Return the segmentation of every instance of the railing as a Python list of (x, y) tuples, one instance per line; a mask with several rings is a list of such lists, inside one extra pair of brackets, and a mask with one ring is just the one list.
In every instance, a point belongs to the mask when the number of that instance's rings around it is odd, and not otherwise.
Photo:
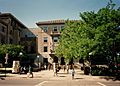
[(52, 31), (51, 30), (50, 35), (60, 35), (60, 32), (58, 31)]

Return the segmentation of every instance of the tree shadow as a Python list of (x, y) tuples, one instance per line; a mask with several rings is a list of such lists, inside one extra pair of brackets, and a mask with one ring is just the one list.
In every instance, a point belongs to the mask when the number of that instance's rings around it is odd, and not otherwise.
[(0, 77), (1, 80), (5, 80), (5, 78)]
[(109, 80), (116, 81), (116, 80), (120, 81), (120, 77), (107, 76), (101, 76), (100, 79), (104, 79), (108, 81)]
[(59, 73), (58, 71), (58, 74), (69, 74), (67, 73)]
[(61, 77), (67, 77), (65, 76), (58, 76)]
[(85, 79), (83, 78), (73, 78), (76, 79)]
[(86, 75), (83, 73), (77, 73), (75, 74), (82, 75)]

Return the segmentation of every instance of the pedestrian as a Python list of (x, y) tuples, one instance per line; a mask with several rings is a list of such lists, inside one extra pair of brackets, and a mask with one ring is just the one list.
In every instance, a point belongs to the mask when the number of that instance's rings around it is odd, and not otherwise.
[(55, 63), (53, 63), (53, 68), (54, 76), (57, 76), (57, 64)]
[(31, 66), (29, 64), (29, 70), (27, 74), (27, 77), (30, 77), (31, 74), (31, 78), (33, 78), (33, 74), (32, 70), (33, 70)]
[(66, 69), (66, 65), (63, 65), (64, 73)]
[(66, 70), (67, 68), (67, 73), (69, 73), (69, 64), (67, 64)]
[(47, 67), (45, 63), (44, 67), (46, 71), (47, 69)]
[(51, 63), (49, 63), (48, 68), (50, 72), (51, 67)]
[(74, 67), (74, 63), (70, 65), (70, 70), (69, 70), (73, 80), (74, 78), (75, 72)]
[(72, 79), (74, 79), (74, 76), (75, 72), (74, 67), (71, 71)]

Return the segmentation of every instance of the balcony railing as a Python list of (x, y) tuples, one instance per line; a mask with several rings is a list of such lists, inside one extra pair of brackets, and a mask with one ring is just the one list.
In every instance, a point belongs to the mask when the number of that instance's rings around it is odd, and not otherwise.
[(50, 35), (60, 35), (60, 32), (58, 31), (52, 31), (51, 30)]

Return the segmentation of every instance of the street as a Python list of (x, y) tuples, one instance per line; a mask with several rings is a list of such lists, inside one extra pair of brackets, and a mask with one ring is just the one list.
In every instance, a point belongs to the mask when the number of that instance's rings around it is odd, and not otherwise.
[(4, 80), (0, 80), (0, 86), (34, 86), (39, 83), (43, 81), (41, 80), (35, 79), (31, 79), (21, 78), (15, 79), (17, 78), (5, 78)]
[(34, 78), (27, 78), (25, 74), (21, 75), (16, 74), (12, 74), (8, 77), (4, 78), (6, 77), (1, 77), (0, 80), (0, 86), (120, 86), (120, 81), (116, 80), (118, 81), (108, 80), (104, 79), (97, 76), (83, 75), (81, 71), (77, 70), (76, 69), (76, 74), (74, 79), (72, 81), (71, 75), (63, 72), (62, 70), (57, 74), (59, 75), (54, 77), (53, 75), (53, 71), (43, 70), (45, 71), (38, 72), (34, 72)]
[(61, 80), (62, 81), (58, 81), (54, 80), (56, 81), (44, 81), (40, 83), (37, 85), (34, 86), (120, 86), (120, 82), (108, 82), (104, 81), (106, 82), (100, 81), (98, 81), (94, 80), (96, 81), (82, 80), (73, 80), (75, 81), (71, 80), (73, 81), (69, 80), (65, 81)]

